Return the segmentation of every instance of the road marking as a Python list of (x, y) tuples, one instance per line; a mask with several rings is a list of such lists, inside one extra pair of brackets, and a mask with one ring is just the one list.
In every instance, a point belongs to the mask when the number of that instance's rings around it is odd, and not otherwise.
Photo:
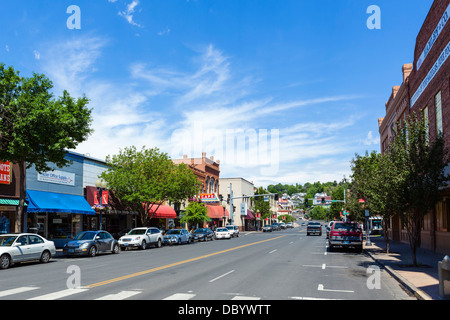
[(273, 253), (277, 251), (277, 249), (275, 249), (271, 251), (270, 250), (269, 254)]
[(96, 299), (94, 300), (123, 300), (129, 298), (138, 294), (142, 293), (142, 291), (121, 291), (120, 293), (107, 295)]
[(39, 287), (20, 287), (18, 288), (6, 290), (0, 292), (0, 297), (3, 297), (16, 294), (27, 292), (33, 290), (39, 289)]
[(161, 300), (189, 300), (195, 297), (196, 295), (197, 294), (181, 293), (176, 293)]
[(261, 300), (261, 298), (260, 297), (256, 297), (242, 296), (236, 296), (231, 299), (232, 300)]
[(76, 294), (84, 292), (90, 290), (86, 288), (75, 288), (73, 289), (68, 289), (48, 294), (39, 296), (29, 299), (27, 300), (54, 300), (70, 296)]
[(197, 257), (190, 259), (185, 260), (162, 266), (134, 273), (111, 279), (99, 282), (86, 286), (86, 288), (92, 288), (101, 286), (132, 278), (152, 273), (158, 271), (170, 268), (192, 262), (204, 259), (221, 254), (248, 247), (286, 237), (286, 235), (281, 236), (256, 242), (236, 247), (228, 249)]
[(328, 289), (324, 289), (324, 286), (321, 284), (320, 285), (319, 283), (317, 291), (318, 290), (319, 291), (336, 292), (347, 293), (354, 293), (354, 291), (350, 290), (342, 290)]
[(232, 270), (228, 272), (209, 281), (211, 283), (217, 280), (230, 274), (234, 272), (236, 270)]
[(290, 299), (301, 300), (343, 300), (341, 299), (336, 299), (322, 298), (306, 297), (299, 297), (295, 296), (293, 297), (289, 297)]

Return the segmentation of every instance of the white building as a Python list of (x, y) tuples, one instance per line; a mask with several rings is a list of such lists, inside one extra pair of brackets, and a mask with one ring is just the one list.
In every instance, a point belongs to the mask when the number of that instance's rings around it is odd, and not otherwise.
[(225, 207), (231, 215), (230, 204), (227, 204), (227, 200), (230, 195), (230, 184), (233, 194), (233, 204), (234, 208), (232, 217), (230, 217), (230, 222), (228, 223), (238, 226), (240, 230), (245, 230), (246, 219), (251, 218), (252, 213), (248, 215), (248, 210), (252, 211), (251, 210), (253, 206), (253, 198), (243, 198), (246, 196), (254, 196), (254, 184), (251, 182), (243, 178), (219, 178), (219, 195), (222, 195), (222, 204), (227, 206)]

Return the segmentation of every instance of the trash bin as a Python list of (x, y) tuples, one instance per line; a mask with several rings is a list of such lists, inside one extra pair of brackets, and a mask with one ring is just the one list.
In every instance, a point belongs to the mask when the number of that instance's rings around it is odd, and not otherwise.
[(450, 299), (450, 257), (446, 255), (443, 260), (443, 261), (438, 262), (439, 284), (439, 293), (441, 298), (446, 299)]

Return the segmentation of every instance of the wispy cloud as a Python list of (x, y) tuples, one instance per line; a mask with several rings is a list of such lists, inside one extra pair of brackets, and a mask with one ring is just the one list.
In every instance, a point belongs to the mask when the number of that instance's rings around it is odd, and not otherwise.
[[(136, 7), (139, 5), (139, 1), (137, 0), (133, 0), (132, 2), (128, 4), (126, 10), (122, 11), (118, 11), (120, 12), (118, 14), (126, 19), (129, 24), (142, 28), (142, 26), (134, 21), (134, 15)], [(114, 1), (109, 1), (112, 2), (116, 2)]]

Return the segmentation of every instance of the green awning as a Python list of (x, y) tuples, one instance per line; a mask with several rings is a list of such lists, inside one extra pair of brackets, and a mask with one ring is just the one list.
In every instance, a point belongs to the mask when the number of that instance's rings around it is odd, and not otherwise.
[[(19, 200), (11, 199), (0, 198), (0, 205), (17, 206), (19, 206)], [(25, 201), (24, 205), (27, 206), (27, 204)]]

